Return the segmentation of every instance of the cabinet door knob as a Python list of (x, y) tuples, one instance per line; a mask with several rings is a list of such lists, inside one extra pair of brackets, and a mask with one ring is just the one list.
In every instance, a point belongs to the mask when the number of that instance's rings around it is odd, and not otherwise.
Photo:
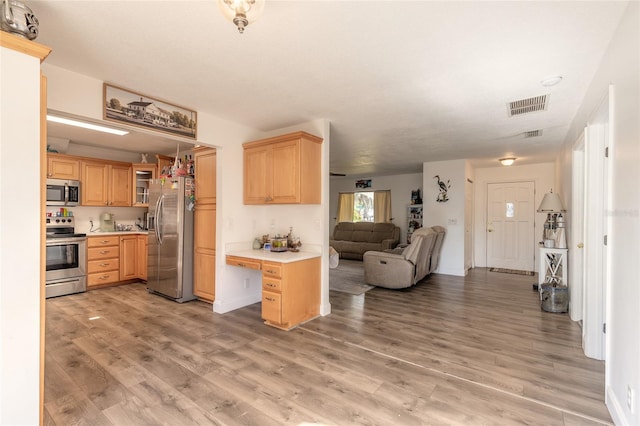
[(274, 298), (269, 297), (265, 297), (266, 300), (272, 302), (276, 301), (275, 300)]
[(108, 250), (105, 250), (98, 252), (103, 255), (108, 254), (109, 252)]

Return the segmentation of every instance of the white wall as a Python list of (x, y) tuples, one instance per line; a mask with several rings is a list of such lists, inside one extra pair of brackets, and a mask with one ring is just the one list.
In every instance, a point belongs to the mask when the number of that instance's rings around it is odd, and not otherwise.
[(0, 91), (2, 98), (2, 107), (0, 111), (0, 425), (35, 425), (39, 423), (40, 347), (40, 234), (42, 219), (40, 215), (40, 63), (39, 59), (2, 47), (0, 51)]
[[(364, 191), (387, 190), (391, 190), (392, 211), (393, 223), (400, 227), (401, 231), (400, 242), (402, 243), (406, 242), (406, 235), (408, 222), (407, 217), (408, 214), (407, 209), (410, 204), (411, 198), (411, 191), (420, 189), (422, 194), (422, 173), (407, 174), (384, 176), (378, 176), (364, 179), (371, 179), (372, 183), (372, 187), (364, 190)], [(329, 223), (331, 233), (336, 223), (338, 196), (340, 192), (351, 192), (362, 191), (355, 186), (355, 182), (364, 178), (338, 177), (331, 177), (330, 182)]]
[[(534, 205), (536, 209), (540, 204), (544, 195), (552, 189), (560, 194), (564, 207), (567, 208), (567, 201), (557, 189), (555, 174), (556, 167), (554, 163), (542, 163), (530, 165), (502, 167), (480, 168), (475, 169), (475, 222), (474, 226), (475, 230), (475, 244), (474, 253), (475, 265), (479, 267), (486, 267), (486, 245), (487, 201), (487, 185), (491, 183), (533, 181), (535, 186), (535, 198)], [(538, 244), (542, 237), (543, 228), (546, 218), (545, 214), (535, 212), (535, 237), (534, 244)], [(535, 257), (534, 266), (536, 271), (538, 267), (538, 254), (536, 248), (533, 253)]]
[[(439, 265), (436, 272), (442, 274), (462, 276), (466, 275), (465, 262), (465, 184), (467, 177), (467, 160), (453, 160), (449, 161), (427, 162), (423, 163), (423, 226), (431, 226), (438, 225), (446, 228), (446, 233), (443, 242)], [(449, 202), (437, 202), (439, 187), (435, 177), (437, 174), (445, 184), (449, 180), (450, 186), (448, 193)]]
[[(609, 171), (611, 183), (608, 239), (610, 286), (607, 293), (606, 374), (606, 402), (615, 424), (640, 425), (640, 287), (638, 283), (640, 259), (639, 245), (640, 237), (640, 167), (640, 109), (639, 105), (640, 45), (640, 8), (638, 2), (631, 2), (576, 115), (565, 141), (565, 152), (563, 156), (562, 190), (571, 195), (571, 148), (606, 94), (610, 84), (614, 86), (612, 127), (613, 139), (610, 143)], [(633, 391), (633, 413), (627, 405), (627, 390), (629, 386)]]

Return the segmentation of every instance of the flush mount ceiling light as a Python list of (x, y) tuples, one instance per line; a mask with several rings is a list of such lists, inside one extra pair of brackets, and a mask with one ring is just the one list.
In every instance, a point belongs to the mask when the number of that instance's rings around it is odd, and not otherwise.
[(557, 76), (551, 76), (544, 79), (539, 82), (545, 87), (549, 87), (554, 86), (558, 84), (562, 81), (563, 77), (559, 75), (555, 75)]
[(503, 158), (499, 159), (499, 160), (503, 166), (508, 166), (513, 165), (516, 159), (515, 157), (509, 157), (507, 158)]
[(262, 13), (264, 8), (264, 4), (265, 0), (218, 0), (218, 6), (225, 18), (235, 24), (241, 34), (244, 32), (245, 27), (257, 20)]
[(130, 132), (122, 130), (107, 127), (90, 123), (80, 121), (61, 117), (51, 115), (47, 114), (47, 121), (59, 123), (83, 128), (112, 134), (120, 136), (124, 136)]

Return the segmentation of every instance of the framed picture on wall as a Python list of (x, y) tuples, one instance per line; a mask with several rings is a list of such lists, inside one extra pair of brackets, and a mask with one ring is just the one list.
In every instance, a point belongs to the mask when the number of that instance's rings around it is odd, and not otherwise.
[(359, 189), (363, 189), (372, 187), (372, 183), (371, 179), (363, 179), (361, 180), (357, 180), (355, 183), (355, 187)]
[(108, 83), (103, 83), (103, 118), (110, 121), (114, 121), (176, 135), (196, 139), (197, 135), (197, 112), (126, 89), (112, 85)]

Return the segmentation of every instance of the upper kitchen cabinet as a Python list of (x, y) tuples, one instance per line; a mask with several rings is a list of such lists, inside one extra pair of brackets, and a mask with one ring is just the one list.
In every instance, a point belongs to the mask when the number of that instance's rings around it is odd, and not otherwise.
[(47, 155), (47, 177), (49, 178), (73, 180), (80, 180), (80, 162), (78, 158), (61, 154), (49, 153)]
[(134, 207), (147, 207), (148, 203), (149, 193), (148, 189), (150, 180), (155, 179), (157, 169), (156, 164), (144, 163), (134, 163), (132, 166), (132, 186), (133, 194), (132, 201)]
[(81, 205), (86, 206), (131, 206), (132, 182), (132, 168), (130, 163), (95, 161), (81, 161), (81, 180), (82, 184), (81, 195)]
[(155, 156), (157, 160), (157, 175), (160, 176), (163, 174), (163, 171), (168, 172), (171, 168), (174, 163), (174, 158), (172, 157), (167, 156), (159, 154), (156, 154)]
[(216, 175), (217, 171), (216, 162), (216, 150), (212, 148), (200, 147), (194, 149), (194, 167), (196, 176), (195, 182), (196, 188), (195, 194), (197, 203), (212, 204), (216, 204)]
[(244, 143), (244, 204), (319, 204), (321, 200), (321, 147), (323, 140), (316, 136), (303, 132), (296, 132), (280, 136)]

